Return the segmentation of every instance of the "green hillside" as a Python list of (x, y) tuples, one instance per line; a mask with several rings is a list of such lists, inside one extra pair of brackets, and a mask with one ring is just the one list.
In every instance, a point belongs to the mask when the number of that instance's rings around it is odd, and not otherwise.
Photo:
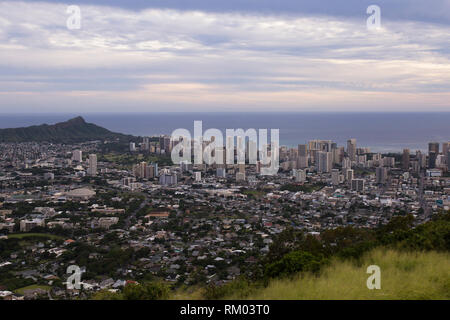
[[(346, 299), (435, 299), (450, 299), (450, 257), (449, 253), (425, 252), (403, 252), (378, 248), (368, 253), (359, 261), (335, 260), (318, 275), (310, 273), (296, 275), (292, 278), (271, 280), (267, 287), (255, 290), (248, 295), (246, 299), (282, 299), (286, 300), (313, 299), (325, 300)], [(375, 289), (369, 290), (365, 284), (370, 274), (365, 273), (369, 265), (376, 265), (380, 267), (381, 275), (381, 289)], [(225, 299), (238, 298), (239, 293), (225, 297)]]
[[(402, 300), (419, 299), (450, 300), (450, 212), (443, 212), (433, 216), (432, 220), (416, 226), (412, 215), (394, 217), (388, 224), (372, 229), (360, 228), (349, 226), (325, 230), (317, 237), (299, 230), (287, 229), (276, 236), (267, 255), (262, 255), (258, 263), (252, 266), (252, 274), (221, 284), (207, 283), (203, 285), (193, 286), (186, 285), (176, 286), (158, 281), (144, 281), (138, 285), (126, 288), (120, 293), (100, 292), (93, 295), (92, 299), (180, 299), (197, 300), (240, 299), (263, 300), (271, 299), (294, 300), (310, 299), (317, 300), (354, 299), (370, 300), (375, 299), (398, 299)], [(367, 280), (372, 274), (367, 273), (367, 268), (374, 265), (380, 268), (381, 289), (371, 289), (367, 288)]]
[(19, 128), (0, 129), (0, 142), (42, 142), (65, 143), (80, 142), (96, 140), (115, 139), (125, 139), (130, 137), (119, 133), (115, 133), (94, 124), (88, 123), (81, 117), (77, 117), (67, 121), (58, 123), (51, 125), (45, 124)]
[[(180, 288), (174, 292), (173, 299), (281, 299), (286, 300), (314, 299), (450, 299), (450, 216), (448, 212), (434, 216), (433, 220), (421, 225), (413, 226), (413, 216), (395, 217), (386, 225), (373, 230), (350, 227), (338, 228), (322, 232), (319, 239), (293, 230), (286, 230), (277, 236), (270, 248), (270, 252), (261, 261), (259, 275), (256, 268), (253, 279), (241, 278), (219, 286), (210, 285), (200, 288)], [(381, 289), (368, 290), (367, 285), (367, 267), (373, 265), (379, 266), (381, 274)]]
[[(360, 260), (351, 260), (335, 259), (318, 274), (310, 272), (296, 274), (289, 277), (272, 279), (266, 284), (248, 282), (243, 280), (235, 281), (226, 285), (221, 289), (225, 294), (220, 299), (280, 300), (376, 300), (380, 299), (395, 300), (421, 300), (425, 299), (440, 300), (450, 300), (450, 254), (432, 251), (426, 252), (407, 252), (383, 248), (378, 248), (366, 253)], [(207, 299), (211, 293), (205, 288), (188, 289), (181, 289), (175, 292), (171, 299)], [(380, 267), (381, 275), (381, 289), (368, 289), (366, 283), (369, 276), (366, 268), (371, 265), (376, 265)]]

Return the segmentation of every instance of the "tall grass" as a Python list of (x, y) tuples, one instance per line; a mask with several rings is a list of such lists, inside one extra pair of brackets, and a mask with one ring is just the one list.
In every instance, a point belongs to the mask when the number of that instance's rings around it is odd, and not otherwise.
[[(284, 299), (288, 300), (311, 299), (327, 300), (344, 299), (450, 299), (450, 254), (433, 252), (403, 252), (378, 248), (368, 253), (357, 261), (342, 260), (334, 259), (329, 266), (325, 267), (319, 275), (314, 275), (310, 273), (300, 274), (293, 278), (272, 280), (266, 288), (255, 291), (246, 298), (251, 299)], [(366, 272), (368, 265), (378, 265), (381, 270), (381, 289), (369, 290), (366, 285), (367, 278), (371, 275)], [(240, 293), (236, 293), (226, 298), (237, 298)]]
[(171, 297), (171, 300), (203, 300), (204, 298), (204, 289), (197, 287), (198, 286), (192, 287), (184, 286), (180, 288), (179, 288), (175, 291)]

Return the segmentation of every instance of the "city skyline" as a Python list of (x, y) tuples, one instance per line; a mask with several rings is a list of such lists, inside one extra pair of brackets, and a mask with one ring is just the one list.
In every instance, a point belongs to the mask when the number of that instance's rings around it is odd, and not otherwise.
[[(313, 139), (294, 148), (279, 147), (280, 169), (273, 175), (264, 175), (262, 158), (253, 165), (249, 155), (247, 163), (239, 163), (242, 144), (227, 145), (225, 154), (233, 154), (236, 161), (228, 164), (175, 162), (173, 156), (181, 142), (176, 136), (136, 137), (111, 133), (103, 139), (90, 136), (76, 139), (59, 131), (59, 141), (35, 141), (43, 135), (33, 126), (33, 139), (0, 142), (0, 195), (2, 199), (0, 214), (0, 242), (4, 248), (0, 267), (15, 271), (1, 273), (0, 297), (10, 300), (53, 299), (75, 300), (122, 298), (128, 294), (130, 282), (138, 286), (160, 285), (169, 286), (163, 298), (172, 300), (184, 287), (221, 286), (238, 281), (241, 276), (254, 276), (257, 268), (263, 272), (258, 279), (271, 270), (271, 264), (266, 262), (279, 247), (274, 245), (287, 234), (299, 231), (316, 244), (312, 248), (336, 248), (343, 252), (360, 249), (363, 239), (365, 255), (381, 244), (374, 236), (386, 231), (387, 240), (394, 236), (390, 228), (401, 221), (409, 221), (410, 231), (401, 224), (401, 238), (392, 240), (392, 244), (400, 244), (430, 250), (429, 244), (445, 248), (449, 229), (441, 222), (449, 208), (450, 142), (428, 141), (428, 152), (412, 152), (408, 149), (397, 155), (375, 153), (353, 138), (348, 138), (346, 147), (331, 140)], [(424, 281), (408, 291), (418, 293), (418, 299), (430, 289), (439, 297), (447, 297), (436, 278), (435, 268), (431, 274), (424, 268), (428, 283), (438, 284), (436, 288), (422, 290)], [(364, 299), (386, 296), (386, 291), (361, 293), (360, 289), (351, 293), (353, 298)], [(74, 125), (83, 125), (82, 118), (62, 124), (66, 131), (73, 132)], [(102, 129), (86, 125), (79, 130), (94, 134)], [(200, 145), (205, 153), (211, 152), (209, 139), (205, 138)], [(429, 225), (442, 224), (442, 231), (428, 232)], [(394, 298), (403, 297), (383, 282)], [(364, 278), (349, 287), (359, 288), (366, 283)], [(79, 278), (73, 282), (70, 270), (78, 270)], [(340, 233), (349, 240), (336, 246)], [(303, 270), (289, 268), (290, 275)], [(395, 272), (395, 276), (409, 278), (403, 273)], [(445, 271), (439, 278), (446, 279), (448, 267)], [(379, 257), (370, 263), (381, 264)], [(278, 270), (271, 278), (282, 275)], [(366, 274), (365, 266), (358, 274)], [(280, 254), (281, 259), (292, 253)], [(152, 299), (148, 295), (137, 299)], [(316, 297), (308, 292), (309, 299)]]
[[(232, 317), (281, 318), (299, 311), (335, 310), (335, 301), (412, 300), (407, 311), (414, 313), (419, 300), (450, 300), (450, 0), (316, 0), (72, 0), (0, 0), (0, 301), (11, 300), (95, 301), (148, 300), (142, 307), (172, 319), (183, 317), (221, 319)], [(33, 313), (49, 314), (37, 309), (48, 304), (33, 303)]]

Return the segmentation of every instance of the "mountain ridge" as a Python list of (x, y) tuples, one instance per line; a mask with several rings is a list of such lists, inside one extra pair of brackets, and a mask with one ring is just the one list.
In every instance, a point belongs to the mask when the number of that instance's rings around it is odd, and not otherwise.
[(117, 139), (121, 140), (126, 139), (133, 138), (133, 136), (117, 133), (92, 123), (87, 123), (82, 116), (78, 116), (63, 122), (59, 122), (51, 125), (47, 124), (36, 125), (25, 127), (0, 129), (0, 142), (41, 142), (64, 143), (70, 143), (83, 142), (95, 140), (100, 140)]

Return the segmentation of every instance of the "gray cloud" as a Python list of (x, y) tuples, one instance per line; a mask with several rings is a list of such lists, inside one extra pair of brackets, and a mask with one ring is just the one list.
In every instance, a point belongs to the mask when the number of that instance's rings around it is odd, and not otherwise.
[[(335, 16), (346, 18), (354, 18), (364, 20), (364, 14), (366, 9), (369, 5), (376, 4), (382, 8), (383, 16), (391, 20), (402, 20), (419, 21), (450, 24), (450, 2), (447, 0), (435, 0), (431, 1), (415, 0), (320, 0), (313, 1), (309, 0), (232, 0), (225, 1), (212, 0), (78, 0), (74, 2), (81, 5), (85, 4), (96, 5), (113, 6), (125, 9), (138, 11), (150, 8), (158, 8), (162, 9), (166, 8), (178, 10), (196, 10), (208, 12), (242, 12), (246, 13), (281, 14), (290, 14), (294, 15), (303, 14), (312, 15)], [(67, 1), (55, 0), (48, 0), (48, 2), (67, 4)]]
[(148, 9), (137, 12), (130, 11), (130, 6), (111, 7), (82, 5), (82, 30), (65, 29), (66, 5), (59, 3), (28, 3), (16, 2), (0, 2), (0, 91), (3, 101), (0, 108), (8, 106), (14, 101), (15, 105), (35, 103), (35, 94), (49, 109), (79, 93), (99, 108), (111, 108), (110, 102), (115, 100), (114, 104), (128, 102), (140, 110), (149, 98), (160, 104), (201, 109), (230, 95), (229, 104), (258, 108), (277, 101), (292, 108), (307, 108), (295, 100), (302, 96), (310, 104), (330, 108), (332, 102), (345, 104), (345, 99), (355, 99), (348, 105), (357, 104), (372, 93), (390, 93), (383, 97), (388, 104), (410, 105), (411, 97), (405, 98), (405, 94), (419, 95), (422, 102), (427, 100), (438, 109), (444, 107), (450, 87), (449, 40), (450, 27), (444, 24), (422, 22), (418, 20), (399, 21), (382, 18), (382, 29), (377, 32), (366, 30), (365, 15), (342, 18), (336, 5), (330, 7), (329, 15), (306, 14), (308, 10), (293, 10), (288, 14), (279, 9), (276, 14), (262, 13), (242, 7), (237, 13), (219, 9), (199, 11)]

